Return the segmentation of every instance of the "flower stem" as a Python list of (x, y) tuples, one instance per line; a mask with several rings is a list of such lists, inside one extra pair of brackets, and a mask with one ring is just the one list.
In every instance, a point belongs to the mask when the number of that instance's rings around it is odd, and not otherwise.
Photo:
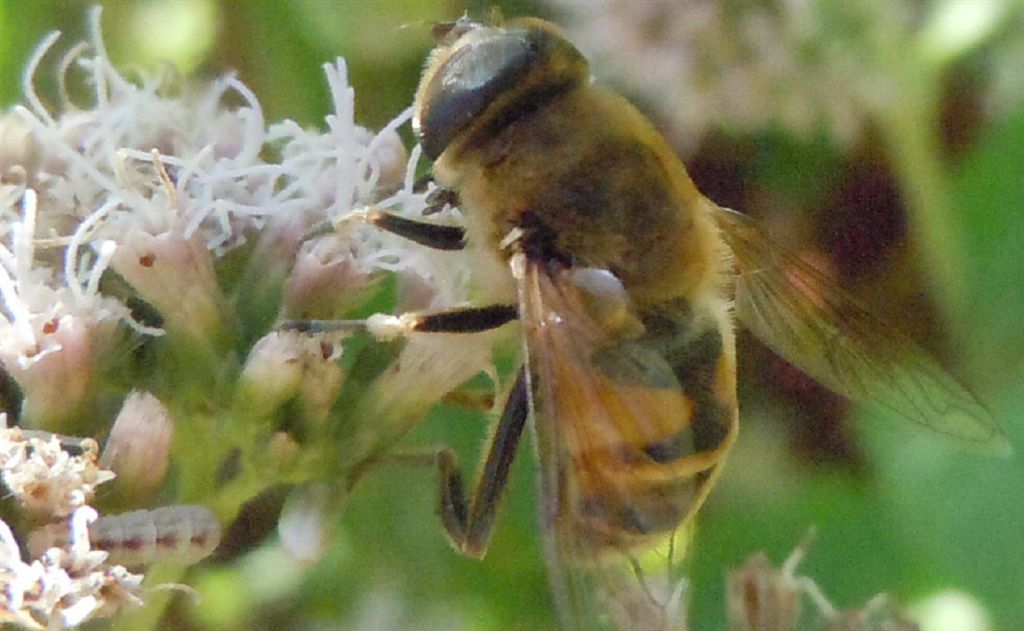
[(899, 180), (909, 221), (909, 233), (922, 258), (930, 280), (929, 285), (942, 318), (956, 338), (965, 332), (966, 296), (964, 258), (959, 239), (962, 214), (953, 204), (947, 169), (942, 162), (939, 140), (937, 114), (941, 91), (938, 70), (910, 61), (897, 64), (901, 67), (900, 77), (903, 83), (899, 101), (881, 109), (879, 119), (893, 168)]

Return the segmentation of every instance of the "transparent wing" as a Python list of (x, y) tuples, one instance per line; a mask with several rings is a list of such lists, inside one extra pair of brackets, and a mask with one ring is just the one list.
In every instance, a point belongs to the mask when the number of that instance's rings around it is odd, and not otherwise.
[(1010, 446), (992, 415), (970, 392), (908, 338), (869, 313), (855, 299), (792, 252), (768, 240), (752, 219), (734, 211), (716, 207), (715, 216), (722, 235), (734, 254), (739, 273), (736, 282), (735, 312), (740, 322), (774, 350), (833, 391), (981, 449), (1006, 454)]
[(560, 275), (528, 262), (520, 284), (521, 315), (528, 361), (533, 422), (541, 474), (541, 510), (552, 586), (565, 629), (666, 630), (684, 629), (684, 582), (679, 567), (686, 539), (686, 526), (700, 505), (735, 434), (734, 411), (728, 437), (713, 449), (700, 449), (690, 434), (694, 423), (693, 396), (681, 388), (672, 368), (661, 355), (630, 345), (604, 329), (578, 287)]

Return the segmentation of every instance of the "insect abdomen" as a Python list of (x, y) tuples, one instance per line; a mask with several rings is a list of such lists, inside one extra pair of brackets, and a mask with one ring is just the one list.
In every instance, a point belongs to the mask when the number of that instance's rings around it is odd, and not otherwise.
[(737, 431), (737, 410), (735, 396), (735, 364), (732, 332), (726, 321), (679, 345), (662, 352), (671, 363), (678, 383), (669, 387), (680, 388), (687, 405), (680, 405), (675, 427), (666, 429), (660, 436), (626, 437), (621, 444), (582, 451), (574, 456), (578, 467), (587, 472), (581, 479), (590, 482), (580, 487), (576, 506), (582, 527), (595, 548), (629, 548), (660, 539), (688, 521), (701, 505), (711, 486)]

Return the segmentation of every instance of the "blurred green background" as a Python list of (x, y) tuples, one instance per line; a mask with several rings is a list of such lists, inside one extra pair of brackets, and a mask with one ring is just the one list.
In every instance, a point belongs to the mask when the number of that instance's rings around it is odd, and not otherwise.
[[(935, 630), (1024, 628), (1024, 375), (1024, 180), (1024, 109), (1020, 99), (985, 100), (997, 78), (1009, 74), (1021, 86), (1019, 59), (1000, 51), (1023, 49), (1019, 3), (976, 2), (1007, 7), (977, 42), (919, 72), (935, 81), (911, 99), (868, 112), (867, 123), (851, 142), (836, 142), (827, 129), (799, 135), (778, 124), (752, 130), (709, 124), (697, 142), (689, 138), (686, 161), (697, 183), (712, 199), (760, 217), (792, 247), (830, 265), (841, 282), (943, 360), (990, 406), (1019, 452), (1008, 460), (964, 454), (910, 428), (877, 423), (809, 381), (746, 335), (740, 335), (742, 433), (723, 479), (703, 510), (691, 562), (691, 625), (695, 630), (724, 627), (724, 574), (761, 549), (780, 563), (813, 525), (818, 533), (802, 568), (840, 608), (860, 605), (879, 592), (889, 592)], [(299, 569), (269, 543), (227, 564), (208, 564), (189, 575), (202, 601), (179, 600), (164, 622), (166, 628), (209, 630), (256, 629), (548, 629), (554, 625), (535, 521), (532, 453), (518, 460), (489, 554), (482, 563), (452, 553), (436, 520), (433, 479), (403, 470), (379, 471), (353, 494), (332, 546), (317, 565)], [(102, 3), (104, 35), (114, 63), (124, 69), (170, 63), (200, 79), (232, 70), (258, 95), (268, 121), (291, 118), (305, 125), (320, 125), (330, 106), (321, 64), (343, 55), (356, 93), (357, 121), (377, 129), (409, 104), (431, 39), (423, 21), (452, 19), (466, 11), (483, 17), (496, 4), (508, 15), (537, 14), (560, 20), (570, 32), (586, 25), (547, 5), (532, 2), (380, 1), (155, 1)], [(88, 2), (3, 0), (0, 4), (0, 99), (5, 109), (21, 99), (21, 71), (36, 42), (51, 29), (62, 29), (68, 42), (82, 39)], [(472, 463), (487, 428), (463, 411), (439, 408), (409, 438), (410, 444), (450, 444)], [(595, 62), (594, 74), (626, 90), (672, 138), (674, 118), (654, 96), (622, 82)], [(953, 627), (955, 607), (935, 614), (936, 594), (954, 591), (970, 597), (989, 620)], [(871, 50), (875, 25), (843, 34), (845, 45)], [(822, 37), (835, 35), (825, 14), (818, 12)], [(913, 53), (907, 53), (901, 70), (917, 77)], [(921, 21), (944, 3), (919, 6)], [(939, 270), (946, 255), (959, 263), (951, 270)]]

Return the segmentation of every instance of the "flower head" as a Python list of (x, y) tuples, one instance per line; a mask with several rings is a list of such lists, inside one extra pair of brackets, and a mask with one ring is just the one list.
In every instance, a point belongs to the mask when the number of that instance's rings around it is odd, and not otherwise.
[(38, 558), (30, 562), (23, 561), (17, 543), (8, 525), (0, 519), (0, 575), (4, 588), (0, 596), (0, 622), (12, 622), (31, 629), (63, 629), (77, 626), (88, 620), (109, 616), (127, 605), (139, 605), (143, 602), (141, 592), (142, 576), (130, 572), (121, 565), (108, 565), (106, 552), (91, 550), (88, 534), (89, 523), (97, 519), (97, 512), (90, 507), (84, 506), (75, 510), (70, 520), (71, 537), (67, 546), (50, 548)]
[[(492, 336), (411, 336), (404, 344), (349, 354), (342, 340), (281, 330), (274, 323), (283, 318), (359, 318), (369, 310), (439, 309), (461, 305), (489, 287), (473, 288), (465, 253), (437, 253), (353, 220), (345, 232), (306, 240), (312, 225), (343, 220), (369, 205), (414, 217), (425, 209), (427, 192), (413, 189), (420, 151), (407, 154), (397, 130), (412, 117), (409, 109), (377, 133), (358, 126), (343, 59), (324, 66), (335, 108), (322, 129), (306, 129), (290, 120), (267, 124), (255, 94), (232, 74), (204, 84), (163, 73), (127, 79), (109, 62), (100, 33), (98, 9), (92, 15), (90, 43), (72, 48), (60, 64), (59, 84), (81, 79), (89, 89), (89, 102), (73, 102), (65, 89), (58, 107), (47, 107), (32, 87), (41, 60), (56, 46), (56, 34), (43, 41), (26, 71), (25, 104), (4, 115), (0, 240), (0, 358), (23, 390), (25, 424), (46, 429), (81, 427), (90, 435), (109, 435), (101, 460), (94, 442), (78, 455), (61, 449), (61, 438), (29, 438), (19, 429), (4, 430), (0, 443), (4, 481), (27, 511), (57, 520), (37, 530), (36, 561), (4, 557), (13, 584), (2, 618), (24, 624), (73, 626), (139, 600), (138, 576), (113, 563), (126, 551), (168, 549), (190, 563), (210, 553), (220, 525), (255, 495), (278, 484), (319, 484), (330, 476), (339, 479), (391, 445), (449, 391), (491, 365)], [(98, 485), (114, 476), (116, 470), (128, 492), (117, 501), (145, 496), (158, 487), (191, 504), (98, 517), (89, 504)], [(362, 361), (371, 367), (359, 373), (365, 387), (346, 389), (347, 370)], [(458, 211), (449, 207), (434, 219), (457, 222)], [(5, 546), (17, 548), (10, 530), (0, 531)], [(161, 486), (166, 470), (174, 470), (174, 485)]]
[(98, 461), (98, 447), (93, 440), (82, 441), (82, 453), (73, 456), (62, 447), (61, 441), (55, 434), (48, 437), (26, 437), (20, 429), (6, 427), (6, 415), (0, 415), (0, 470), (5, 486), (26, 511), (37, 515), (63, 517), (86, 505), (91, 499), (98, 485), (113, 479), (114, 473), (100, 467)]

